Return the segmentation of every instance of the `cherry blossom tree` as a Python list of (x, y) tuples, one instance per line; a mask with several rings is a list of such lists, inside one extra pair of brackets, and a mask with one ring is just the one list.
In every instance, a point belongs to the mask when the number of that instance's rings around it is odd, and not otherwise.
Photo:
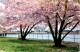
[[(47, 2), (43, 4), (43, 9), (42, 9), (42, 12), (40, 11), (40, 13), (42, 13), (43, 16), (45, 16), (45, 19), (50, 29), (55, 45), (55, 46), (58, 46), (59, 47), (63, 45), (61, 44), (63, 39), (76, 27), (80, 26), (78, 24), (79, 24), (79, 21), (80, 21), (80, 4), (78, 2), (74, 2), (74, 1), (68, 1), (68, 0), (57, 0), (53, 2), (52, 1), (47, 3)], [(62, 38), (62, 33), (67, 28), (71, 27), (71, 30), (66, 33)], [(45, 5), (44, 5), (45, 4)], [(78, 25), (78, 26), (77, 25)]]
[[(75, 3), (75, 2), (68, 2), (68, 0), (65, 0), (63, 3), (62, 1), (59, 1), (59, 3), (57, 4), (57, 10), (56, 10), (55, 16), (53, 17), (53, 21), (52, 21), (52, 19), (51, 20), (49, 16), (45, 16), (47, 21), (47, 23), (49, 27), (52, 34), (54, 40), (55, 46), (63, 46), (61, 44), (62, 41), (79, 24), (79, 21), (78, 18), (80, 18), (78, 15), (80, 15), (80, 11), (79, 11), (80, 10), (79, 8), (80, 8), (80, 6), (79, 5), (80, 5), (79, 3)], [(63, 37), (61, 36), (63, 31), (64, 31), (64, 29), (69, 28), (69, 27), (72, 27), (71, 30), (69, 31)], [(51, 24), (53, 24), (54, 23), (54, 25), (53, 25), (54, 27), (53, 28)], [(58, 30), (58, 27), (59, 27), (59, 30)], [(52, 22), (54, 22), (52, 23)], [(62, 2), (62, 3), (61, 2)], [(79, 4), (79, 5), (78, 4)], [(51, 22), (52, 21), (52, 22)], [(55, 26), (54, 26), (55, 25)], [(54, 29), (53, 29), (54, 28)]]
[[(40, 18), (37, 18), (42, 16), (38, 14), (37, 15), (36, 11), (41, 8), (40, 5), (40, 1), (34, 0), (35, 1), (27, 0), (7, 0), (9, 1), (4, 3), (5, 5), (5, 9), (1, 11), (3, 12), (5, 16), (2, 18), (2, 21), (1, 26), (2, 24), (5, 28), (6, 27), (11, 30), (12, 29), (16, 28), (20, 27), (21, 37), (20, 39), (23, 40), (25, 40), (26, 37), (30, 32), (35, 25), (42, 21)], [(11, 28), (11, 29), (9, 28), (10, 26)]]

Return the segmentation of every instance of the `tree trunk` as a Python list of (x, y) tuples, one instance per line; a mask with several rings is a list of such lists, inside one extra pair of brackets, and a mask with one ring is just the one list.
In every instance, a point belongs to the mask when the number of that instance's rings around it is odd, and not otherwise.
[[(34, 24), (33, 25), (30, 29), (29, 25), (26, 29), (26, 24), (24, 29), (22, 29), (22, 24), (20, 24), (20, 28), (21, 38), (20, 36), (19, 40), (26, 40), (26, 37), (30, 32), (35, 25), (42, 21), (42, 20)], [(25, 28), (26, 30), (24, 33)]]
[(25, 39), (26, 35), (25, 37), (24, 34), (22, 30), (22, 25), (20, 25), (20, 29), (21, 37), (20, 36), (19, 40), (25, 40), (26, 38)]
[(20, 36), (22, 37), (18, 39), (20, 40), (26, 40), (26, 37), (25, 36)]
[(53, 46), (58, 47), (62, 47), (61, 40), (62, 39), (55, 39), (54, 42), (55, 45)]
[(26, 37), (24, 36), (21, 37), (22, 40), (26, 40)]

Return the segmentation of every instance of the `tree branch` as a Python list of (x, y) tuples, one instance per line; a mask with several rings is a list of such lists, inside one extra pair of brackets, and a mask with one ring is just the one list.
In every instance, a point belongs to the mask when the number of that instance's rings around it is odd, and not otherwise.
[[(67, 26), (67, 25), (73, 22), (72, 20), (71, 22), (67, 23), (63, 28), (63, 31)], [(74, 19), (74, 21), (75, 21), (75, 20)]]
[(64, 13), (63, 18), (64, 19), (66, 15), (67, 5), (68, 0), (66, 0), (65, 3), (65, 9)]
[(23, 34), (25, 34), (24, 31), (26, 29), (27, 25), (28, 24), (26, 24), (23, 30)]
[(29, 32), (30, 34), (30, 32), (34, 26), (42, 21), (41, 19), (40, 21), (34, 24), (29, 30), (26, 34), (26, 36)]
[(27, 32), (28, 32), (29, 26), (28, 26), (24, 34), (25, 37)]
[(67, 17), (72, 17), (76, 15), (71, 15)]
[(72, 20), (71, 22), (67, 23), (63, 28), (63, 31), (67, 26), (67, 25), (73, 22)]
[(69, 32), (67, 32), (63, 38), (62, 37), (62, 41), (73, 29), (77, 26), (78, 23), (79, 25), (79, 21), (78, 21)]
[(59, 34), (58, 39), (61, 39), (61, 35), (63, 30), (62, 29), (63, 26), (65, 22), (65, 20), (64, 20), (62, 21), (61, 22), (60, 29), (59, 30)]
[(58, 29), (58, 21), (56, 19), (55, 26), (55, 37), (57, 40), (57, 36), (58, 32), (57, 33)]
[(53, 29), (49, 20), (49, 17), (45, 15), (44, 14), (45, 17), (50, 30), (53, 37), (54, 40), (55, 38)]
[(21, 37), (23, 36), (22, 29), (22, 24), (20, 24), (20, 27)]
[(62, 20), (59, 15), (60, 14), (56, 13), (56, 18), (57, 16), (60, 20), (61, 22)]

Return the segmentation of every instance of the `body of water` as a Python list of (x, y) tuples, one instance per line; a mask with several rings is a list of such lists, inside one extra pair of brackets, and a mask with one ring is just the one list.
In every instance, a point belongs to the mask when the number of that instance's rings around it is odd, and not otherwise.
[[(37, 39), (38, 39), (51, 40), (53, 40), (51, 33), (31, 33), (27, 35), (26, 38)], [(64, 41), (76, 42), (80, 43), (80, 35), (78, 34), (69, 34), (64, 38), (63, 42)], [(19, 38), (20, 36), (20, 34), (8, 34), (4, 37), (11, 37), (16, 38), (14, 37)], [(62, 38), (64, 35), (63, 33)]]

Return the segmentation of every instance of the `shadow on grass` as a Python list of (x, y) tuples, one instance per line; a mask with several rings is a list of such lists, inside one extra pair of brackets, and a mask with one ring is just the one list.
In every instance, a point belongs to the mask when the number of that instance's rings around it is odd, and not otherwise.
[[(51, 49), (51, 50), (66, 50), (66, 52), (67, 52), (67, 49), (68, 51), (70, 50), (70, 52), (72, 51), (72, 52), (78, 52), (79, 50), (78, 48), (75, 47), (67, 47), (67, 46), (66, 47), (54, 47), (49, 45), (41, 45), (39, 46), (37, 48), (36, 43), (35, 46), (16, 46), (16, 47), (13, 47), (17, 49), (14, 49), (15, 51), (26, 51), (27, 50), (27, 51), (31, 51), (32, 52), (32, 51), (36, 51), (36, 52), (41, 50), (43, 52), (45, 51), (44, 48), (46, 48), (46, 50), (51, 51), (47, 49)], [(44, 47), (43, 49), (40, 48)], [(74, 51), (73, 51), (74, 50)]]
[(56, 49), (65, 50), (74, 50), (74, 52), (78, 52), (79, 51), (79, 47), (75, 46), (74, 48), (74, 46), (70, 46), (64, 45), (64, 47), (55, 47), (54, 45), (52, 46), (47, 46), (43, 45), (42, 47), (49, 48), (56, 50)]

